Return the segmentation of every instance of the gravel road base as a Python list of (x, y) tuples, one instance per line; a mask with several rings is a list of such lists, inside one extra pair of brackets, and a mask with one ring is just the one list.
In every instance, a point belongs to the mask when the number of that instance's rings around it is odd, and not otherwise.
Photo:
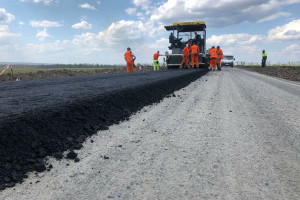
[(84, 148), (78, 151), (80, 162), (76, 163), (65, 160), (57, 161), (52, 159), (53, 170), (35, 175), (33, 174), (22, 184), (10, 189), (5, 190), (0, 193), (0, 199), (81, 199), (93, 200), (106, 199), (213, 199), (243, 200), (264, 199), (280, 200), (284, 199), (293, 200), (299, 199), (300, 193), (300, 118), (300, 85), (237, 69), (225, 69), (220, 72), (212, 72), (194, 82), (185, 88), (176, 92), (174, 97), (165, 99), (156, 105), (148, 106), (133, 116), (129, 120), (116, 125), (110, 126), (108, 130), (100, 132), (84, 143)]

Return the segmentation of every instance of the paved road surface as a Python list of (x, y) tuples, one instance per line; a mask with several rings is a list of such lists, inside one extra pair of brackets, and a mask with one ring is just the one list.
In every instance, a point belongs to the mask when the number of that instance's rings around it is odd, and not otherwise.
[[(300, 193), (300, 84), (288, 82), (258, 74), (237, 69), (225, 69), (221, 72), (211, 72), (183, 89), (175, 93), (176, 97), (164, 99), (161, 103), (145, 108), (134, 116), (128, 121), (112, 126), (109, 130), (100, 132), (92, 138), (94, 142), (87, 141), (79, 152), (80, 162), (75, 163), (64, 160), (60, 161), (52, 161), (54, 167), (52, 171), (42, 173), (37, 176), (32, 174), (22, 185), (18, 185), (13, 189), (4, 190), (0, 195), (0, 199), (87, 199), (91, 200), (108, 199), (220, 199), (252, 200), (254, 199), (291, 200), (299, 199)], [(104, 154), (110, 159), (103, 159)]]

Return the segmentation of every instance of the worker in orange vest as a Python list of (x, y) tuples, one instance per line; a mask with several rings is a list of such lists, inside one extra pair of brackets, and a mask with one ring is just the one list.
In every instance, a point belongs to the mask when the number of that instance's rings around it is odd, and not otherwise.
[(133, 55), (130, 48), (128, 46), (127, 50), (124, 55), (125, 60), (127, 64), (127, 73), (130, 73), (130, 71), (136, 72), (136, 68), (134, 66), (134, 60), (136, 59), (135, 55)]
[(224, 55), (222, 49), (221, 50), (220, 46), (217, 46), (218, 61), (217, 66), (218, 64), (218, 70), (221, 70), (222, 65), (221, 67), (221, 61), (224, 57)]
[(194, 43), (193, 44), (190, 48), (191, 52), (191, 64), (193, 68), (194, 66), (194, 62), (196, 62), (196, 68), (199, 67), (199, 55), (200, 51), (198, 46)]
[(180, 66), (180, 70), (183, 66), (184, 65), (186, 66), (184, 67), (190, 68), (189, 63), (189, 62), (190, 47), (191, 47), (189, 44), (183, 49), (182, 58), (182, 62)]
[(161, 54), (160, 54), (158, 50), (157, 53), (156, 52), (153, 56), (153, 69), (154, 71), (159, 70), (159, 64), (158, 60), (159, 56), (165, 56)]
[(218, 57), (217, 50), (213, 45), (212, 47), (209, 51), (210, 55), (210, 69), (209, 67), (210, 71), (212, 69), (214, 71), (216, 71), (216, 66), (218, 61)]

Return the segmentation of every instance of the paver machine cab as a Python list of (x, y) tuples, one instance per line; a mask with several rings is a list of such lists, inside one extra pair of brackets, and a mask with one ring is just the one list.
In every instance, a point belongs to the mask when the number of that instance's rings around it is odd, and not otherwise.
[[(166, 31), (171, 31), (169, 38), (170, 45), (169, 48), (172, 52), (170, 54), (166, 51), (166, 62), (168, 69), (178, 69), (182, 61), (182, 57), (181, 55), (184, 47), (188, 44), (196, 43), (199, 47), (200, 51), (199, 55), (199, 59), (200, 67), (208, 67), (209, 61), (208, 54), (206, 50), (206, 25), (204, 21), (198, 21), (196, 22), (186, 22), (174, 23), (171, 25), (165, 27)], [(195, 31), (199, 35), (195, 39)]]

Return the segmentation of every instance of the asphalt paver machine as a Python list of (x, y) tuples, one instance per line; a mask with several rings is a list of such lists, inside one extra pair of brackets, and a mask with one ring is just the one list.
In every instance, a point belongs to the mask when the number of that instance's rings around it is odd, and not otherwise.
[[(189, 43), (191, 44), (195, 42), (199, 47), (200, 51), (199, 55), (199, 59), (200, 67), (208, 67), (209, 61), (208, 53), (206, 49), (206, 25), (204, 21), (198, 21), (194, 22), (186, 22), (174, 23), (171, 25), (165, 27), (166, 30), (171, 32), (169, 38), (170, 45), (169, 48), (172, 53), (166, 52), (166, 63), (168, 69), (178, 69), (182, 61), (182, 52), (185, 46)], [(195, 39), (195, 31), (199, 35), (197, 39)]]

